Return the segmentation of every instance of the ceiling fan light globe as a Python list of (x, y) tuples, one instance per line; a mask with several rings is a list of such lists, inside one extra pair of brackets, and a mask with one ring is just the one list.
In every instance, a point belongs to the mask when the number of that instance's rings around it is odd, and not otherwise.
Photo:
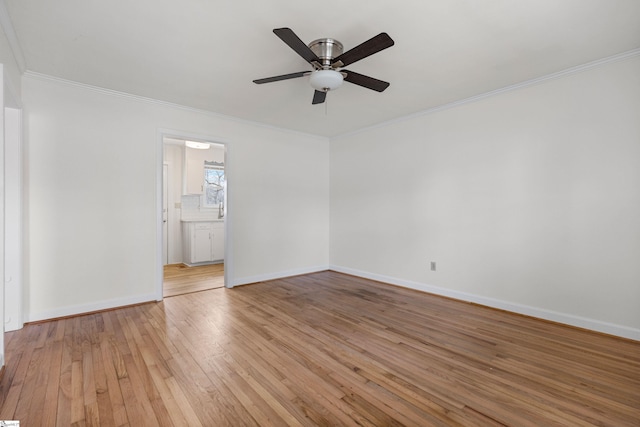
[(341, 73), (337, 71), (331, 70), (317, 70), (312, 73), (309, 80), (311, 85), (315, 90), (322, 91), (327, 91), (336, 89), (342, 85), (343, 81), (343, 77)]

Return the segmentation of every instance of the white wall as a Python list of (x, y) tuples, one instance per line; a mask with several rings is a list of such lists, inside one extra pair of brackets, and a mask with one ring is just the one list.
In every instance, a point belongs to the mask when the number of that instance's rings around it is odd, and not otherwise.
[[(389, 124), (331, 141), (331, 263), (334, 269), (594, 329), (640, 339), (640, 57), (623, 60), (437, 112)], [(429, 261), (437, 261), (436, 272), (429, 271)]]
[(326, 139), (254, 125), (236, 120), (52, 80), (27, 73), (23, 79), (23, 100), (29, 117), (28, 156), (29, 241), (27, 262), (30, 273), (25, 291), (28, 321), (154, 299), (157, 281), (157, 210), (158, 134), (159, 129), (183, 130), (190, 134), (210, 135), (228, 143), (229, 201), (228, 205), (229, 237), (232, 241), (233, 269), (230, 273), (232, 284), (248, 283), (261, 279), (323, 269), (328, 267), (329, 209), (329, 145)]

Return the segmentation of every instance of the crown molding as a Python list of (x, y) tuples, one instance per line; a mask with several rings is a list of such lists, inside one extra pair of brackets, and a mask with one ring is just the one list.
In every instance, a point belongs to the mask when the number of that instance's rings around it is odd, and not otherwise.
[[(348, 132), (327, 137), (315, 134), (303, 132), (213, 112), (208, 110), (199, 109), (169, 102), (90, 85), (27, 70), (23, 73), (24, 77), (76, 87), (99, 93), (126, 98), (138, 101), (192, 112), (257, 127), (324, 140), (332, 140), (354, 135), (438, 112), (478, 101), (505, 93), (528, 87), (616, 62), (640, 56), (640, 48), (638, 48), (573, 67), (567, 69), (484, 93), (400, 117)], [(0, 0), (0, 19), (2, 16), (2, 6), (5, 0)]]
[(26, 62), (11, 20), (6, 4), (4, 0), (0, 0), (0, 25), (4, 32), (13, 54), (15, 60), (19, 70), (23, 74), (26, 70)]
[(231, 121), (242, 124), (257, 127), (264, 128), (276, 131), (299, 135), (321, 140), (329, 140), (328, 137), (276, 126), (254, 121), (244, 119), (207, 110), (182, 105), (170, 102), (105, 88), (61, 78), (28, 70), (23, 73), (23, 78), (28, 78), (82, 89), (93, 92), (122, 98), (148, 104), (182, 110), (204, 115), (215, 118)]
[(557, 72), (504, 87), (467, 98), (438, 106), (425, 110), (379, 123), (352, 131), (330, 137), (331, 140), (354, 135), (398, 123), (456, 107), (488, 98), (501, 94), (536, 85), (548, 81), (575, 74), (594, 68), (635, 57), (640, 56), (640, 48), (639, 48), (593, 61)]

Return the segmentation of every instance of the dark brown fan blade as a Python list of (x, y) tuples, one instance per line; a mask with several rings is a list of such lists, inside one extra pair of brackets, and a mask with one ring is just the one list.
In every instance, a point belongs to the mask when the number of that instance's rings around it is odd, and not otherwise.
[(326, 98), (327, 93), (325, 92), (316, 90), (313, 97), (312, 104), (317, 104), (324, 103)]
[(365, 75), (346, 70), (342, 70), (342, 72), (346, 73), (345, 81), (379, 92), (383, 91), (391, 84)]
[(378, 52), (394, 45), (394, 42), (387, 33), (383, 32), (342, 54), (335, 58), (332, 62), (334, 64), (339, 61), (343, 64), (339, 67), (347, 66)]
[(257, 84), (261, 84), (273, 82), (283, 80), (301, 77), (305, 75), (306, 74), (308, 74), (312, 71), (303, 71), (299, 72), (265, 78), (254, 80), (252, 81)]
[(320, 62), (320, 60), (316, 54), (289, 28), (279, 28), (272, 31), (292, 49), (308, 62), (316, 61)]

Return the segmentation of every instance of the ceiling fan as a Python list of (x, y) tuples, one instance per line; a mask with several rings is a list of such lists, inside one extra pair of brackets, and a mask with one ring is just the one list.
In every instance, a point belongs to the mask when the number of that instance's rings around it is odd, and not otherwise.
[(343, 46), (339, 41), (329, 38), (318, 39), (307, 45), (289, 28), (278, 28), (273, 31), (279, 38), (304, 59), (313, 67), (313, 71), (303, 71), (261, 79), (253, 80), (255, 84), (261, 84), (301, 77), (308, 75), (311, 86), (315, 89), (312, 104), (319, 104), (325, 102), (327, 92), (338, 88), (344, 81), (380, 92), (384, 91), (390, 84), (387, 82), (347, 70), (343, 68), (369, 56), (394, 45), (394, 41), (384, 32), (343, 53)]

